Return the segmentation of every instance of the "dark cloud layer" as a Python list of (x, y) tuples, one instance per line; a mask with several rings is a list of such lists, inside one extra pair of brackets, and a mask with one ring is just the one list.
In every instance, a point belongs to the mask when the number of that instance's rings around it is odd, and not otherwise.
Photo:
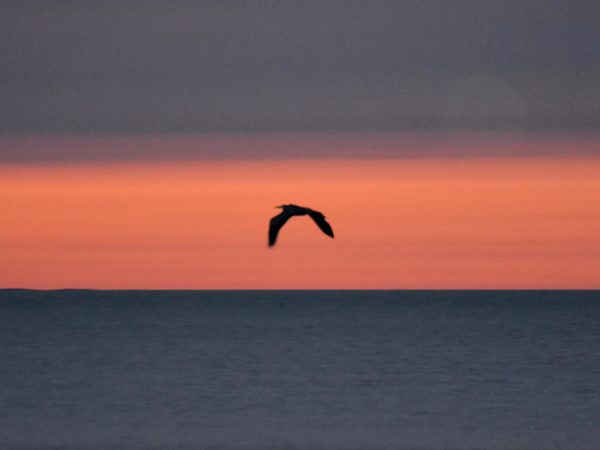
[(397, 130), (483, 129), (600, 129), (600, 4), (596, 1), (433, 1), (219, 1), (112, 1), (98, 2), (46, 0), (40, 1), (3, 1), (0, 5), (0, 132), (5, 135), (57, 134), (113, 134)]

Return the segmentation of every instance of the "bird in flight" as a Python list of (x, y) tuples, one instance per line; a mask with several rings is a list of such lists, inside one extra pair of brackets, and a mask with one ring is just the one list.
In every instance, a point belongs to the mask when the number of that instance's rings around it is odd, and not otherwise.
[(270, 220), (269, 233), (269, 245), (270, 247), (274, 245), (279, 231), (287, 221), (289, 219), (293, 216), (298, 216), (309, 215), (325, 234), (333, 238), (334, 236), (331, 226), (325, 221), (325, 216), (321, 213), (307, 208), (291, 204), (285, 205), (275, 207), (284, 210), (279, 214)]

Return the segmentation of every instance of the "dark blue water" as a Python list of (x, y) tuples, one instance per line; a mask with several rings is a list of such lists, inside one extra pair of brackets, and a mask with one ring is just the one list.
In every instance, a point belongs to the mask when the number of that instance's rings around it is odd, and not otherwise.
[(600, 449), (600, 292), (522, 292), (339, 291), (135, 292), (62, 291), (44, 292), (0, 290), (0, 448), (133, 449), (543, 449)]

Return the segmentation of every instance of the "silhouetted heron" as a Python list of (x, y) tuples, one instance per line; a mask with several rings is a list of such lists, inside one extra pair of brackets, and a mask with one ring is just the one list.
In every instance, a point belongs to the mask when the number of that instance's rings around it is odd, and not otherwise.
[(275, 208), (280, 208), (284, 211), (278, 215), (274, 217), (270, 220), (269, 235), (269, 246), (273, 246), (275, 244), (277, 237), (279, 231), (288, 220), (293, 216), (298, 216), (309, 215), (323, 232), (327, 235), (333, 238), (334, 236), (331, 226), (325, 221), (325, 216), (321, 213), (307, 208), (291, 204), (278, 206)]

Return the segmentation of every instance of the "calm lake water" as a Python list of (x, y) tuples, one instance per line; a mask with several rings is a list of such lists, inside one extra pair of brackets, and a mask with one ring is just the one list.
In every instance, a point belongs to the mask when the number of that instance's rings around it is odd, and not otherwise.
[(21, 449), (333, 449), (600, 449), (600, 291), (59, 291), (4, 290), (0, 292), (0, 448)]

